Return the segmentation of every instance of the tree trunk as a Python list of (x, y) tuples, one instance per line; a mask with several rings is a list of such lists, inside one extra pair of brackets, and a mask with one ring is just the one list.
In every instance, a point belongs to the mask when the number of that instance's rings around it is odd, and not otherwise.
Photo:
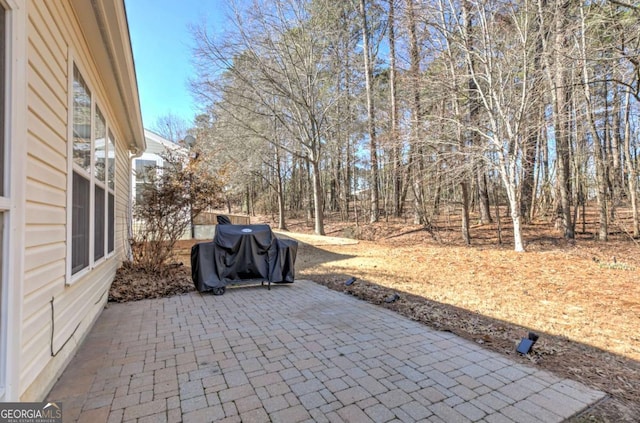
[(493, 187), (493, 192), (495, 212), (496, 218), (497, 227), (498, 245), (502, 245), (503, 242), (502, 237), (502, 228), (500, 214), (499, 202), (499, 198), (497, 192), (496, 184), (492, 183)]
[(480, 165), (477, 168), (476, 173), (478, 189), (479, 203), (480, 220), (482, 224), (488, 224), (494, 222), (491, 216), (490, 207), (490, 203), (488, 186), (486, 174), (484, 170), (484, 166)]
[[(569, 4), (568, 0), (559, 0), (553, 3), (552, 47), (547, 46), (546, 30), (544, 16), (548, 9), (547, 0), (538, 0), (538, 19), (540, 23), (540, 32), (539, 36), (543, 46), (543, 53), (542, 58), (546, 76), (551, 90), (554, 130), (556, 143), (557, 161), (557, 188), (559, 196), (558, 210), (565, 239), (575, 239), (575, 229), (572, 221), (571, 206), (569, 128), (569, 96), (568, 89), (570, 85), (567, 79), (565, 66), (563, 62), (565, 58), (566, 42), (565, 30)], [(553, 63), (550, 63), (549, 57), (553, 57)]]
[(516, 213), (514, 216), (514, 212), (512, 209), (512, 218), (514, 234), (514, 250), (517, 252), (523, 252), (525, 251), (523, 242), (522, 238), (521, 221), (521, 217), (519, 211), (515, 212)]
[(466, 245), (471, 245), (471, 238), (469, 228), (470, 227), (469, 220), (469, 190), (467, 180), (460, 183), (461, 188), (462, 202), (462, 233), (463, 239)]
[(632, 160), (631, 132), (630, 111), (630, 91), (627, 91), (625, 101), (625, 128), (624, 135), (625, 157), (625, 163), (627, 168), (628, 176), (629, 193), (633, 219), (633, 235), (635, 239), (640, 236), (640, 225), (638, 213), (637, 196), (637, 175), (636, 168)]
[(623, 175), (621, 163), (622, 138), (621, 129), (621, 99), (617, 87), (613, 86), (613, 98), (612, 129), (610, 138), (611, 144), (612, 171), (610, 176), (612, 186), (610, 216), (613, 222), (615, 216), (616, 204), (623, 199)]
[(554, 127), (556, 135), (558, 170), (558, 176), (562, 222), (565, 238), (570, 239), (576, 238), (572, 220), (571, 205), (570, 167), (569, 112), (569, 86), (563, 61), (565, 38), (564, 30), (568, 3), (564, 3), (562, 8), (556, 8), (555, 15), (554, 67), (554, 91), (556, 92), (554, 108)]
[(368, 128), (370, 147), (371, 171), (370, 180), (370, 201), (371, 199), (370, 220), (371, 223), (377, 222), (379, 218), (378, 165), (377, 152), (377, 138), (375, 124), (375, 108), (372, 90), (373, 68), (369, 43), (370, 36), (367, 21), (365, 0), (360, 0), (360, 12), (365, 72), (366, 94), (368, 122)]
[(312, 174), (313, 198), (314, 202), (315, 226), (315, 233), (318, 235), (325, 235), (323, 219), (323, 198), (322, 193), (321, 174), (319, 165), (317, 161), (313, 161), (312, 166), (313, 171)]
[(602, 130), (603, 134), (602, 153), (605, 187), (605, 200), (608, 204), (607, 211), (610, 215), (612, 221), (615, 213), (614, 203), (614, 199), (617, 193), (615, 182), (611, 173), (611, 168), (613, 159), (612, 155), (612, 137), (610, 119), (610, 111), (608, 87), (607, 79), (605, 77), (604, 84), (604, 92), (603, 96), (604, 102), (604, 124)]
[(532, 129), (527, 136), (523, 146), (524, 150), (524, 159), (522, 165), (521, 200), (521, 215), (524, 219), (524, 223), (530, 223), (531, 209), (533, 204), (534, 184), (534, 174), (536, 154), (535, 145), (536, 147), (537, 129)]
[(277, 188), (278, 210), (279, 215), (278, 224), (278, 228), (281, 230), (287, 230), (286, 226), (285, 213), (284, 185), (282, 174), (280, 151), (279, 146), (275, 145), (275, 152), (277, 179)]
[(601, 140), (595, 120), (590, 85), (589, 75), (586, 60), (585, 18), (583, 8), (580, 8), (581, 18), (581, 55), (584, 93), (587, 111), (586, 112), (592, 137), (594, 158), (596, 173), (596, 191), (599, 213), (599, 225), (598, 238), (603, 241), (608, 241), (608, 235), (607, 190), (606, 172)]
[[(544, 107), (539, 101), (531, 108), (534, 112), (530, 118), (526, 131), (526, 135), (523, 144), (522, 178), (520, 199), (521, 203), (521, 216), (525, 223), (531, 223), (534, 214), (533, 211), (534, 199), (536, 194), (535, 187), (536, 183), (535, 174), (537, 155), (537, 147), (539, 143), (541, 131), (539, 128), (543, 127), (544, 117)], [(535, 54), (533, 60), (533, 72), (539, 72), (541, 68), (541, 56), (543, 53), (543, 44), (539, 36), (542, 23), (539, 16), (534, 16), (531, 23), (532, 27), (532, 34), (538, 35), (535, 45)]]
[(513, 226), (514, 246), (514, 250), (517, 252), (524, 252), (525, 250), (522, 238), (521, 221), (519, 202), (517, 200), (517, 187), (514, 181), (508, 180), (508, 178), (504, 178), (505, 187), (509, 201), (510, 212)]
[(306, 161), (306, 211), (307, 221), (309, 222), (314, 219), (315, 189), (315, 184), (313, 178), (311, 167), (311, 163), (308, 158)]
[(251, 210), (250, 203), (251, 201), (250, 188), (248, 184), (246, 185), (245, 194), (246, 214), (249, 215), (251, 214)]
[[(349, 203), (351, 198), (354, 197), (353, 205), (354, 209), (354, 213), (357, 213), (356, 208), (355, 193), (352, 189), (352, 182), (355, 178), (355, 160), (353, 160), (352, 143), (350, 132), (346, 130), (345, 140), (346, 148), (345, 169), (344, 173), (345, 179), (344, 183), (345, 187), (345, 200), (346, 208), (345, 213), (347, 222), (349, 219)], [(353, 109), (351, 101), (352, 97), (351, 88), (351, 72), (347, 71), (350, 69), (350, 57), (347, 53), (345, 64), (345, 72), (344, 81), (346, 97), (345, 99), (346, 107), (346, 116), (348, 116), (349, 122), (355, 120), (353, 114)]]
[(412, 136), (410, 140), (411, 145), (410, 148), (412, 173), (413, 181), (412, 185), (414, 194), (414, 224), (426, 224), (426, 219), (424, 207), (423, 182), (422, 181), (424, 167), (422, 159), (422, 149), (420, 148), (421, 136), (422, 115), (420, 89), (419, 79), (420, 75), (420, 60), (414, 9), (413, 6), (413, 0), (406, 0), (410, 41), (410, 74), (411, 78), (410, 83), (412, 87), (411, 122), (411, 130)]
[(390, 136), (392, 148), (393, 184), (392, 194), (393, 200), (393, 212), (396, 217), (400, 217), (402, 212), (401, 198), (402, 186), (402, 174), (401, 159), (402, 155), (398, 133), (398, 108), (396, 94), (396, 75), (395, 42), (395, 0), (388, 0), (389, 7), (388, 16), (389, 27), (388, 31), (389, 51), (389, 78), (391, 125)]
[[(473, 77), (475, 69), (474, 55), (470, 54), (468, 64), (470, 72), (467, 83), (468, 103), (467, 115), (470, 127), (467, 131), (469, 134), (469, 139), (465, 141), (465, 135), (460, 128), (459, 133), (460, 151), (463, 155), (466, 153), (467, 145), (472, 147), (479, 146), (481, 142), (478, 135), (477, 130), (478, 118), (480, 107), (478, 96), (478, 88)], [(461, 176), (462, 212), (462, 228), (461, 228), (463, 239), (466, 245), (471, 245), (469, 210), (470, 206), (469, 193), (469, 182), (473, 177), (473, 168), (465, 168)], [(471, 52), (474, 48), (473, 37), (473, 26), (471, 8), (468, 2), (464, 1), (463, 5), (466, 31), (465, 38), (467, 51)], [(456, 114), (460, 114), (457, 98), (455, 108)], [(464, 156), (460, 162), (460, 166), (465, 167)], [(452, 67), (452, 75), (455, 79), (455, 71)]]

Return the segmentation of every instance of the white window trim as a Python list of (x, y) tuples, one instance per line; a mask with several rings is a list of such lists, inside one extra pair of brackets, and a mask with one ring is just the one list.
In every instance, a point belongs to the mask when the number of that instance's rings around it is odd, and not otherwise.
[[(106, 211), (105, 220), (105, 254), (104, 259), (107, 260), (116, 255), (116, 232), (115, 228), (116, 224), (116, 215), (115, 211), (117, 176), (116, 167), (116, 139), (112, 129), (109, 127), (109, 122), (105, 116), (106, 123), (105, 127), (106, 131), (106, 145), (105, 149), (106, 157), (106, 167), (105, 171), (106, 175), (105, 190), (106, 199), (105, 202)], [(108, 173), (109, 171), (108, 166), (110, 141), (112, 142), (113, 154), (113, 188), (109, 188), (109, 177)], [(113, 194), (114, 208), (114, 214), (113, 229), (109, 225), (109, 194)], [(113, 251), (109, 252), (109, 230), (113, 230), (114, 242), (114, 247)]]
[[(113, 193), (115, 203), (116, 197), (116, 177), (114, 168), (114, 188), (112, 191), (108, 186), (108, 181), (96, 182), (93, 164), (95, 157), (95, 124), (94, 120), (96, 106), (100, 109), (105, 120), (105, 132), (108, 138), (109, 131), (114, 132), (110, 127), (110, 122), (106, 114), (106, 110), (98, 99), (96, 92), (89, 77), (89, 73), (70, 47), (68, 54), (68, 106), (67, 151), (68, 158), (67, 169), (67, 235), (66, 276), (65, 285), (70, 286), (81, 280), (95, 268), (116, 255), (116, 247), (112, 252), (108, 251), (109, 226), (108, 221), (108, 194)], [(90, 185), (89, 216), (89, 232), (90, 236), (89, 245), (89, 263), (85, 268), (72, 275), (72, 245), (73, 197), (72, 193), (73, 187), (73, 171), (79, 171), (84, 176), (87, 170), (75, 165), (73, 158), (73, 97), (74, 65), (78, 70), (91, 93), (91, 147), (90, 154), (92, 166), (88, 173)], [(95, 190), (96, 184), (105, 190), (105, 243), (103, 256), (95, 261)], [(115, 136), (113, 140), (114, 158), (114, 167), (116, 158), (116, 141)], [(115, 217), (114, 220), (114, 228), (112, 228), (115, 238)]]
[(74, 64), (81, 67), (80, 63), (75, 64), (75, 56), (73, 48), (69, 47), (67, 56), (68, 94), (67, 102), (68, 106), (67, 145), (67, 220), (66, 236), (67, 242), (66, 265), (66, 285), (71, 285), (78, 280), (85, 274), (88, 273), (88, 268), (84, 269), (76, 274), (72, 276), (72, 249), (71, 245), (72, 235), (73, 207), (72, 188), (73, 190), (73, 100), (74, 96), (73, 81), (73, 74)]
[[(107, 219), (108, 196), (107, 183), (104, 181), (98, 181), (95, 176), (95, 170), (92, 166), (91, 171), (91, 183), (92, 181), (91, 192), (92, 199), (91, 208), (91, 229), (92, 238), (90, 244), (91, 248), (90, 257), (90, 268), (92, 262), (95, 267), (107, 259), (107, 242), (108, 236)], [(96, 185), (104, 190), (105, 211), (104, 236), (103, 256), (95, 260), (95, 189)], [(96, 110), (100, 109), (104, 120), (105, 130), (105, 163), (106, 163), (108, 129), (107, 122), (103, 109), (92, 93), (92, 126), (91, 149), (91, 162), (93, 165), (95, 158), (95, 137), (96, 139), (95, 126)], [(106, 180), (107, 169), (105, 164), (105, 180)]]
[(5, 166), (5, 186), (9, 195), (1, 198), (0, 206), (5, 214), (3, 247), (2, 292), (2, 322), (5, 327), (0, 329), (1, 343), (7, 347), (0, 350), (0, 373), (4, 379), (0, 382), (3, 386), (0, 401), (18, 401), (20, 396), (20, 373), (22, 313), (23, 296), (25, 229), (24, 213), (25, 207), (26, 173), (26, 146), (27, 123), (26, 119), (27, 71), (27, 42), (26, 31), (27, 25), (26, 0), (0, 0), (0, 4), (7, 10), (7, 58), (5, 70), (5, 107), (0, 108), (5, 111), (5, 138), (6, 142), (5, 159), (8, 166)]

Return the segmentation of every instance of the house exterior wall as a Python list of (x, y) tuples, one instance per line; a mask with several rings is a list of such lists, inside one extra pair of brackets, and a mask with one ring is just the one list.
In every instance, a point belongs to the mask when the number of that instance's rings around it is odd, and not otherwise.
[[(26, 137), (24, 217), (24, 268), (21, 280), (11, 283), (22, 283), (19, 355), (6, 364), (18, 367), (17, 386), (6, 400), (35, 401), (43, 399), (99, 315), (107, 300), (109, 287), (122, 260), (125, 245), (128, 241), (127, 228), (130, 193), (130, 140), (126, 140), (127, 129), (117, 105), (112, 103), (103, 75), (107, 72), (96, 64), (95, 52), (90, 50), (71, 0), (42, 1), (31, 0), (20, 3), (26, 8), (26, 58)], [(78, 66), (102, 112), (115, 139), (115, 252), (97, 261), (89, 270), (72, 277), (69, 272), (70, 212), (69, 202), (70, 190), (71, 116), (70, 112), (73, 63)]]
[(145, 154), (148, 154), (156, 156), (159, 158), (160, 154), (161, 154), (165, 151), (166, 147), (162, 144), (152, 140), (151, 142), (147, 141), (147, 149), (145, 150)]
[(188, 155), (188, 150), (182, 146), (167, 139), (152, 131), (145, 129), (145, 136), (146, 144), (145, 154), (151, 154), (159, 156), (167, 150), (178, 151), (186, 156)]
[(167, 152), (168, 150), (177, 152), (187, 158), (189, 153), (187, 149), (162, 137), (154, 132), (145, 129), (144, 131), (146, 143), (146, 148), (143, 154), (133, 159), (132, 163), (131, 172), (132, 201), (135, 203), (137, 191), (136, 178), (136, 165), (138, 161), (153, 161), (157, 167), (162, 167), (164, 161), (162, 155), (162, 154)]

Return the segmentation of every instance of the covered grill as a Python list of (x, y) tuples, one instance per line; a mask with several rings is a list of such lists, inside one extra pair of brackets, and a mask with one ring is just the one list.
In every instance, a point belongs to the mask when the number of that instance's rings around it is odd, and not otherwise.
[(242, 282), (267, 282), (269, 287), (271, 283), (292, 283), (294, 279), (294, 267), (298, 245), (296, 241), (276, 238), (268, 225), (243, 225), (217, 224), (213, 241), (200, 243), (193, 246), (191, 252), (192, 278), (196, 288), (199, 292), (212, 291), (216, 295), (223, 294), (227, 285)]

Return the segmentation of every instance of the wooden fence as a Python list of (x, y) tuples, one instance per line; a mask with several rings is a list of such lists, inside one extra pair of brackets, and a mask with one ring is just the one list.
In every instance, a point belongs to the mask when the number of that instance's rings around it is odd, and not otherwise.
[(194, 225), (217, 225), (217, 216), (222, 215), (226, 216), (230, 219), (232, 224), (239, 224), (246, 225), (250, 224), (250, 216), (242, 215), (235, 215), (218, 213), (206, 212), (201, 212), (194, 220)]
[[(220, 213), (204, 212), (194, 219), (194, 224), (197, 238), (209, 238), (213, 237), (214, 229), (215, 225), (217, 225), (217, 215), (224, 215)], [(246, 225), (250, 224), (250, 216), (242, 215), (223, 214), (230, 219), (232, 224), (241, 224)], [(144, 222), (134, 219), (132, 223), (132, 235), (139, 234), (144, 228)], [(188, 226), (180, 239), (191, 239), (191, 230)]]

